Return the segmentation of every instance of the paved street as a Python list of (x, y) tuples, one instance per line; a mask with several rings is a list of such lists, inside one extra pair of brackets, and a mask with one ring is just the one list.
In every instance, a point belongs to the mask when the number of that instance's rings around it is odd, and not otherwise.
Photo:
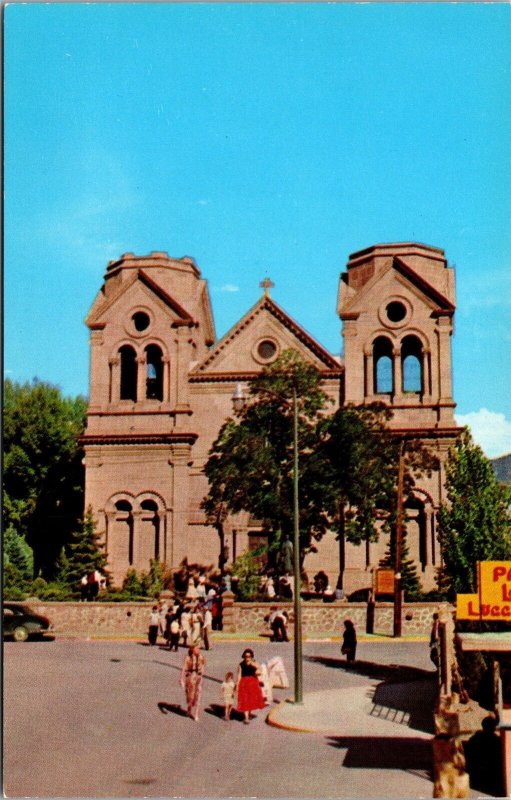
[[(174, 653), (141, 642), (58, 640), (52, 642), (4, 643), (4, 790), (7, 796), (116, 797), (249, 797), (432, 797), (429, 735), (431, 713), (428, 649), (425, 642), (361, 641), (357, 655), (361, 664), (351, 672), (340, 663), (338, 642), (304, 643), (304, 694), (342, 689), (339, 715), (343, 730), (334, 735), (296, 733), (266, 724), (267, 710), (261, 711), (249, 726), (220, 720), (220, 684), (227, 670), (235, 670), (245, 643), (221, 641), (207, 654), (207, 674), (203, 685), (201, 718), (197, 724), (183, 715), (184, 694), (179, 684), (179, 671), (185, 651)], [(422, 678), (427, 712), (417, 704), (417, 697), (396, 697), (387, 681), (398, 669), (393, 664), (415, 668), (407, 679)], [(259, 661), (277, 654), (282, 655), (292, 683), (293, 670), (293, 644), (250, 643)], [(353, 716), (351, 705), (362, 692), (375, 709), (374, 730)], [(275, 702), (292, 696), (292, 690), (275, 690)]]

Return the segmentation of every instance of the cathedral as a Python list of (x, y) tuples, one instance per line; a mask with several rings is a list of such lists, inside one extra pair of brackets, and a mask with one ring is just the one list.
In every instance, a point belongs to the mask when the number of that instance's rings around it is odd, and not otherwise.
[[(451, 340), (455, 307), (454, 270), (448, 266), (443, 249), (416, 243), (378, 244), (351, 254), (339, 281), (336, 310), (342, 322), (343, 357), (333, 356), (278, 305), (270, 295), (270, 281), (264, 281), (261, 299), (218, 341), (207, 284), (193, 258), (172, 258), (162, 251), (139, 257), (129, 252), (108, 264), (103, 284), (85, 321), (90, 331), (90, 398), (84, 438), (86, 479), (85, 504), (92, 507), (97, 529), (104, 538), (113, 585), (121, 585), (129, 567), (145, 572), (154, 557), (175, 568), (184, 560), (218, 566), (220, 542), (216, 530), (207, 524), (200, 504), (209, 489), (203, 470), (211, 446), (226, 418), (233, 415), (233, 395), (289, 347), (318, 369), (333, 407), (382, 401), (393, 409), (391, 428), (418, 436), (435, 449), (441, 463), (437, 472), (418, 481), (406, 508), (408, 547), (424, 589), (432, 589), (440, 557), (435, 515), (444, 494), (443, 464), (456, 435), (451, 368)], [(335, 587), (339, 576), (346, 593), (372, 585), (372, 571), (386, 552), (386, 541), (357, 546), (339, 541), (333, 533), (323, 536), (317, 552), (307, 555), (304, 568), (310, 578), (322, 569)], [(259, 546), (263, 535), (259, 522), (244, 513), (228, 519), (225, 527), (228, 561)]]

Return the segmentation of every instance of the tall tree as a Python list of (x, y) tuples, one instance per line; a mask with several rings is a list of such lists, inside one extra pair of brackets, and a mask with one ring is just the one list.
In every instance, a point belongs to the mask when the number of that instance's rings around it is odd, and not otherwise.
[[(286, 534), (292, 539), (293, 527), (293, 392), (296, 392), (298, 413), (298, 437), (300, 478), (306, 473), (306, 463), (316, 444), (318, 414), (327, 405), (327, 398), (320, 386), (320, 376), (315, 368), (306, 364), (295, 351), (287, 350), (251, 384), (248, 402), (236, 419), (227, 420), (212, 447), (205, 470), (211, 488), (203, 505), (210, 521), (221, 533), (226, 514), (247, 511), (260, 522), (269, 536), (270, 548), (275, 548)], [(327, 520), (322, 508), (318, 506), (306, 480), (300, 480), (300, 543), (302, 554), (310, 548), (315, 537), (319, 538), (326, 529)]]
[(3, 537), (3, 561), (4, 567), (8, 564), (12, 566), (19, 574), (20, 580), (24, 582), (32, 580), (33, 576), (33, 552), (23, 536), (18, 535), (13, 526), (9, 526), (5, 531)]
[[(381, 530), (391, 531), (395, 526), (397, 502), (397, 482), (401, 442), (387, 427), (391, 412), (383, 405), (341, 408), (333, 414), (328, 414), (327, 399), (320, 386), (320, 376), (316, 370), (303, 362), (296, 353), (288, 351), (251, 384), (250, 400), (237, 419), (227, 420), (213, 446), (205, 470), (211, 487), (204, 506), (211, 524), (215, 525), (222, 537), (224, 521), (228, 513), (247, 511), (260, 520), (269, 535), (270, 549), (279, 544), (283, 536), (292, 537), (293, 528), (292, 393), (296, 389), (298, 402), (300, 548), (302, 557), (329, 528), (353, 542), (376, 541)], [(418, 442), (408, 441), (406, 447), (405, 491), (411, 493), (416, 475), (434, 465), (427, 451)]]
[(438, 529), (444, 564), (444, 579), (448, 584), (451, 597), (458, 593), (471, 593), (477, 591), (477, 561), (511, 559), (511, 488), (498, 483), (491, 464), (479, 446), (474, 443), (468, 429), (464, 429), (446, 462), (446, 490), (448, 502), (443, 504), (438, 514)]
[(328, 514), (331, 528), (354, 544), (359, 544), (364, 541), (376, 541), (382, 524), (387, 520), (388, 514), (381, 513), (389, 509), (390, 498), (394, 490), (396, 475), (394, 467), (396, 459), (396, 443), (387, 426), (392, 412), (382, 404), (374, 404), (360, 407), (350, 406), (340, 408), (332, 415), (321, 420), (318, 427), (318, 445), (308, 464), (308, 478), (316, 488)]
[(79, 529), (73, 533), (68, 549), (66, 572), (67, 581), (73, 589), (77, 589), (83, 576), (96, 570), (104, 574), (106, 573), (107, 558), (100, 535), (96, 533), (92, 510), (89, 506), (86, 512), (83, 522)]
[[(416, 480), (421, 475), (428, 474), (438, 466), (437, 459), (422, 442), (392, 431), (388, 426), (393, 412), (384, 404), (375, 403), (364, 406), (346, 406), (339, 409), (320, 423), (320, 443), (316, 454), (311, 460), (311, 480), (316, 480), (318, 493), (322, 496), (331, 524), (339, 539), (356, 544), (375, 542), (382, 533), (388, 536), (388, 547), (384, 565), (394, 566), (396, 554), (396, 534), (398, 503), (398, 480), (400, 459), (403, 463), (403, 503), (412, 496)], [(418, 591), (419, 582), (413, 562), (407, 557), (406, 530), (406, 515), (403, 519), (403, 539), (401, 548), (403, 585), (408, 594)]]
[(4, 460), (3, 523), (6, 529), (11, 524), (19, 535), (24, 536), (33, 549), (36, 575), (41, 571), (47, 577), (53, 577), (54, 566), (62, 547), (68, 540), (82, 514), (83, 506), (83, 468), (81, 462), (83, 456), (77, 443), (78, 438), (85, 428), (86, 400), (82, 398), (64, 398), (58, 388), (36, 380), (31, 383), (20, 384), (6, 380), (4, 396)]

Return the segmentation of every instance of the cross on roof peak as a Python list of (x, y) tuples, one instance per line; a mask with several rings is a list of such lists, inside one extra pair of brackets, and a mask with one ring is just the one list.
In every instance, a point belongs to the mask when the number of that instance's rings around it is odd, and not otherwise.
[(264, 289), (264, 292), (265, 296), (269, 297), (270, 288), (273, 288), (275, 285), (271, 280), (269, 277), (265, 277), (265, 279), (258, 284)]

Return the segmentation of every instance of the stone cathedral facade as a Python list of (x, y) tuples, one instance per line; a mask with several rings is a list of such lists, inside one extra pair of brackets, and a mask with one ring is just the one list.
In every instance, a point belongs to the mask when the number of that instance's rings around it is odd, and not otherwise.
[[(232, 396), (237, 384), (245, 384), (287, 348), (293, 348), (321, 372), (324, 389), (335, 405), (385, 402), (393, 408), (392, 428), (417, 434), (434, 446), (442, 462), (438, 472), (419, 482), (407, 507), (409, 552), (416, 562), (424, 588), (432, 588), (440, 556), (434, 517), (443, 495), (443, 462), (456, 435), (451, 374), (451, 339), (455, 306), (454, 272), (441, 249), (416, 243), (375, 245), (352, 254), (338, 284), (337, 312), (342, 322), (344, 357), (331, 355), (276, 303), (266, 288), (260, 299), (224, 337), (217, 341), (207, 284), (192, 258), (173, 258), (160, 251), (143, 257), (128, 253), (109, 263), (103, 283), (86, 320), (91, 335), (90, 400), (85, 434), (86, 506), (92, 507), (98, 531), (104, 535), (113, 584), (120, 585), (129, 567), (147, 571), (151, 557), (176, 567), (183, 560), (218, 565), (219, 541), (216, 531), (206, 524), (200, 504), (208, 489), (203, 470), (210, 448), (226, 418), (232, 415)], [(371, 572), (386, 551), (386, 541), (358, 546), (341, 543), (329, 533), (319, 543), (318, 552), (307, 556), (304, 567), (310, 578), (322, 568), (334, 586), (341, 572), (346, 593), (371, 585)], [(229, 519), (225, 528), (229, 560), (260, 544), (262, 534), (257, 521), (244, 514)]]

